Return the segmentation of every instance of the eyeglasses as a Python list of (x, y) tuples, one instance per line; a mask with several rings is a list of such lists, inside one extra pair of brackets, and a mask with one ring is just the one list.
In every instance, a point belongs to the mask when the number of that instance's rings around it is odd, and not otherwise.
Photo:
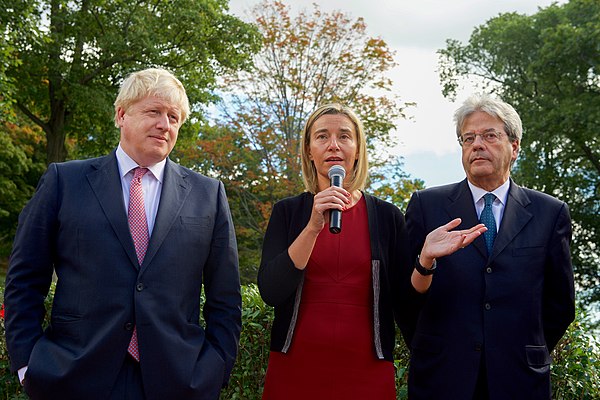
[(497, 143), (500, 139), (503, 133), (493, 130), (489, 130), (479, 134), (473, 133), (464, 133), (461, 137), (457, 139), (460, 145), (464, 147), (468, 147), (474, 144), (477, 136), (481, 136), (484, 142), (491, 144)]

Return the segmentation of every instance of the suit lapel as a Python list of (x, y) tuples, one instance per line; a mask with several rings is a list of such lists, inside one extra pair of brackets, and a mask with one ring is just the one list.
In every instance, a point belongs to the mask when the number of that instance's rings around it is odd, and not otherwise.
[[(466, 179), (456, 185), (456, 190), (451, 193), (449, 197), (450, 202), (446, 208), (451, 219), (460, 218), (463, 220), (457, 229), (468, 229), (480, 223), (477, 217), (472, 194)], [(483, 236), (476, 238), (472, 244), (484, 257), (488, 257)]]
[(133, 266), (137, 269), (139, 268), (138, 262), (125, 211), (121, 182), (116, 155), (114, 150), (110, 155), (100, 158), (96, 162), (92, 164), (93, 171), (87, 175), (87, 179), (102, 209), (110, 223), (117, 237), (121, 243)]
[(532, 214), (526, 210), (527, 205), (530, 204), (530, 200), (524, 190), (517, 185), (511, 180), (509, 193), (499, 231), (495, 241), (490, 260), (498, 256), (532, 218)]
[(185, 201), (192, 188), (186, 180), (187, 172), (175, 164), (173, 164), (168, 158), (165, 167), (164, 179), (159, 206), (154, 227), (142, 267), (142, 271), (148, 266), (157, 252), (178, 216)]

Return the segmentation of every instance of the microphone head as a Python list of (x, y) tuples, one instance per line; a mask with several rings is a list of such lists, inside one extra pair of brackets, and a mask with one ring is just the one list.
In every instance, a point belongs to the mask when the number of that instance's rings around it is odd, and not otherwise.
[(335, 165), (331, 166), (328, 172), (328, 175), (330, 179), (334, 176), (341, 176), (343, 180), (346, 176), (346, 172), (343, 166), (339, 165)]

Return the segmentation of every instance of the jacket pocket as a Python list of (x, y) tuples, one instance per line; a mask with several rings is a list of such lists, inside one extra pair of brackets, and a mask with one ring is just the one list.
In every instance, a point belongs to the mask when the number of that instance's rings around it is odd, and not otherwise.
[(530, 246), (532, 247), (527, 247), (513, 248), (512, 253), (512, 255), (516, 257), (521, 256), (541, 256), (545, 254), (546, 252), (546, 247), (544, 246)]
[(534, 367), (540, 367), (549, 366), (551, 362), (550, 355), (546, 346), (526, 345), (525, 348), (527, 360), (529, 366)]
[(212, 223), (212, 218), (209, 216), (180, 216), (181, 223), (185, 225), (199, 225), (205, 227), (210, 227)]
[(55, 338), (60, 337), (64, 337), (79, 338), (79, 323), (82, 319), (81, 315), (72, 314), (68, 313), (54, 313), (51, 318), (50, 328), (49, 333), (50, 332), (51, 337)]

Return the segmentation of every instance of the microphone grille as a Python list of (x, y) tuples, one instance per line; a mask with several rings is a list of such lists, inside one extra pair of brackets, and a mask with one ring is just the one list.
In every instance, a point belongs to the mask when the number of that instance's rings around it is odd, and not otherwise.
[(334, 176), (341, 176), (343, 180), (344, 177), (345, 179), (346, 173), (346, 172), (343, 166), (339, 165), (334, 165), (329, 169), (328, 174), (328, 175), (330, 179)]

